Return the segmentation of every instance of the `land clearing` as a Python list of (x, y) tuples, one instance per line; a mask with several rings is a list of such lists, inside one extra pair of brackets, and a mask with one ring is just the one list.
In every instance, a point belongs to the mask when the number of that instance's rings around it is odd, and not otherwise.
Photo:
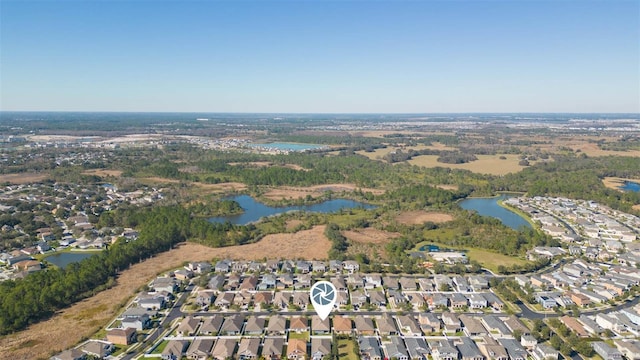
[(309, 195), (313, 197), (317, 197), (322, 196), (325, 192), (330, 191), (335, 193), (344, 192), (352, 192), (358, 189), (364, 192), (370, 192), (376, 195), (384, 194), (384, 190), (378, 189), (360, 188), (354, 184), (326, 184), (324, 185), (319, 185), (307, 187), (278, 187), (270, 189), (264, 193), (264, 197), (270, 200), (301, 199)]
[(185, 183), (191, 186), (195, 186), (213, 193), (217, 192), (238, 191), (246, 190), (247, 186), (245, 184), (237, 182), (228, 182), (213, 184), (195, 182), (183, 181), (175, 179), (170, 179), (158, 177), (146, 177), (138, 179), (142, 182), (147, 184), (158, 183), (165, 183), (172, 184)]
[(394, 232), (388, 232), (383, 230), (379, 230), (374, 228), (363, 228), (365, 229), (360, 229), (345, 231), (343, 231), (343, 235), (348, 239), (354, 242), (366, 244), (386, 244), (392, 239), (399, 237), (402, 234)]
[[(518, 155), (512, 154), (496, 155), (477, 155), (478, 160), (462, 164), (452, 164), (442, 163), (437, 161), (438, 155), (423, 155), (415, 157), (407, 162), (410, 164), (429, 168), (438, 167), (469, 170), (476, 173), (480, 173), (496, 175), (505, 175), (505, 174), (518, 172), (526, 167), (518, 164), (520, 160)], [(500, 159), (501, 156), (505, 157), (507, 159)]]
[(24, 184), (31, 183), (40, 182), (48, 178), (49, 178), (49, 174), (43, 173), (20, 173), (16, 174), (4, 174), (0, 175), (0, 183), (4, 183), (7, 182), (13, 184)]
[(439, 185), (435, 185), (435, 187), (445, 190), (451, 190), (455, 191), (459, 190), (459, 189), (458, 185), (448, 184), (437, 184)]
[(608, 188), (620, 191), (624, 191), (619, 187), (623, 186), (626, 181), (633, 182), (640, 182), (640, 180), (636, 179), (632, 179), (615, 177), (606, 177), (602, 180), (604, 185)]
[(101, 177), (120, 177), (124, 171), (118, 170), (97, 169), (93, 169), (91, 170), (87, 170), (81, 173), (84, 175), (93, 175)]
[[(252, 244), (219, 248), (210, 248), (202, 245), (190, 243), (181, 244), (174, 249), (134, 265), (120, 274), (115, 286), (58, 312), (48, 320), (35, 324), (20, 332), (0, 338), (0, 353), (8, 355), (11, 360), (49, 358), (52, 354), (73, 346), (83, 339), (91, 336), (115, 317), (121, 308), (140, 287), (146, 284), (161, 271), (179, 267), (186, 261), (209, 261), (215, 258), (229, 258), (253, 260), (267, 257), (297, 259), (326, 259), (328, 251), (331, 245), (324, 235), (324, 226), (317, 226), (312, 229), (292, 234), (277, 234), (265, 236), (261, 241)], [(73, 329), (73, 331), (61, 331), (61, 329)]]
[(413, 225), (422, 224), (426, 222), (441, 223), (447, 222), (453, 220), (454, 218), (453, 216), (447, 213), (437, 212), (431, 212), (420, 210), (416, 211), (410, 211), (402, 213), (396, 216), (396, 221), (402, 224), (409, 225)]

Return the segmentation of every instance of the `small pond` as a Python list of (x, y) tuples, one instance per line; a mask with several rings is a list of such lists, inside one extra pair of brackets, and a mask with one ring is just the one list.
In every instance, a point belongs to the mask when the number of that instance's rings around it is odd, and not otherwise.
[(44, 260), (59, 267), (63, 269), (67, 267), (70, 263), (75, 262), (79, 262), (96, 254), (95, 252), (63, 252), (55, 254), (46, 257)]
[(529, 222), (521, 216), (499, 205), (498, 201), (506, 199), (513, 196), (502, 194), (500, 196), (488, 198), (469, 198), (462, 201), (459, 204), (463, 209), (476, 211), (479, 215), (486, 216), (490, 216), (501, 220), (503, 224), (517, 230), (523, 226), (528, 228), (532, 228)]

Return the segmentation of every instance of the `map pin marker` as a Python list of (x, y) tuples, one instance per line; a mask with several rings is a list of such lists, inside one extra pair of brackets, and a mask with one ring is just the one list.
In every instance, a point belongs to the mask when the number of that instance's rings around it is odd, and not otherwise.
[(337, 294), (336, 289), (332, 283), (325, 281), (319, 281), (314, 284), (311, 288), (310, 293), (311, 302), (316, 312), (320, 318), (324, 321), (328, 316), (332, 310), (337, 298)]

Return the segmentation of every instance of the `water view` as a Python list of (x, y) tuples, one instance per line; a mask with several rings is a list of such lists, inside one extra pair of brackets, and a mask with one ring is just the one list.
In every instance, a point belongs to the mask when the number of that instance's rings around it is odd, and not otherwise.
[(531, 225), (521, 216), (509, 210), (502, 207), (498, 204), (498, 201), (506, 199), (512, 196), (501, 194), (500, 196), (489, 198), (471, 198), (463, 200), (459, 204), (463, 209), (476, 211), (479, 215), (486, 216), (490, 216), (499, 219), (505, 225), (517, 230), (523, 226), (531, 228)]
[(210, 218), (211, 222), (224, 222), (228, 221), (234, 224), (243, 225), (257, 221), (263, 217), (275, 215), (291, 211), (303, 211), (325, 213), (329, 213), (336, 212), (342, 209), (362, 208), (369, 209), (375, 208), (376, 206), (356, 201), (344, 199), (338, 199), (328, 200), (318, 204), (297, 206), (277, 207), (272, 207), (258, 202), (250, 196), (246, 195), (241, 195), (229, 199), (237, 202), (244, 209), (244, 213), (236, 215)]
[(624, 191), (640, 192), (640, 183), (633, 182), (629, 181), (626, 181), (625, 180), (624, 185), (620, 186), (620, 189)]
[(322, 145), (309, 144), (289, 143), (273, 142), (275, 143), (263, 143), (265, 144), (256, 143), (250, 144), (251, 147), (283, 151), (302, 151), (320, 149), (326, 147)]
[(44, 260), (59, 267), (63, 269), (67, 267), (71, 263), (75, 262), (79, 262), (91, 256), (95, 255), (95, 253), (68, 252), (67, 252), (59, 253), (46, 257)]

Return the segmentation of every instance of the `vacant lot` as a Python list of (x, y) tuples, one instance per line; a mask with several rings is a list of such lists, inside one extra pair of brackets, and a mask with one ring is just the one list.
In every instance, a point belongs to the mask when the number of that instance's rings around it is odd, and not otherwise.
[(147, 177), (145, 178), (139, 178), (140, 182), (149, 184), (166, 183), (176, 184), (182, 182), (186, 183), (190, 186), (194, 186), (212, 193), (218, 192), (237, 191), (245, 190), (247, 187), (245, 184), (237, 182), (228, 182), (215, 184), (211, 184), (195, 182), (182, 181), (174, 179), (170, 179), (158, 177)]
[(393, 232), (388, 232), (383, 230), (379, 230), (374, 228), (365, 228), (363, 229), (358, 229), (354, 230), (344, 231), (343, 234), (346, 238), (354, 242), (362, 243), (367, 244), (386, 244), (391, 239), (399, 237), (401, 234)]
[[(330, 191), (338, 193), (341, 192), (350, 192), (360, 188), (353, 184), (327, 184), (323, 185), (319, 185), (307, 187), (279, 187), (273, 188), (265, 192), (264, 197), (271, 200), (298, 199), (304, 198), (308, 195), (315, 197), (323, 195), (326, 191)], [(361, 188), (360, 189), (365, 192), (371, 192), (376, 195), (384, 194), (384, 190), (379, 189)]]
[(441, 223), (450, 221), (454, 219), (452, 215), (445, 213), (439, 212), (417, 211), (410, 211), (402, 213), (396, 217), (396, 221), (403, 224), (412, 225), (422, 224), (428, 221), (435, 223)]
[[(416, 157), (408, 161), (411, 165), (416, 165), (430, 168), (433, 167), (442, 167), (454, 169), (465, 169), (473, 172), (496, 175), (503, 175), (509, 173), (513, 173), (521, 170), (525, 167), (518, 165), (519, 159), (518, 155), (510, 154), (504, 155), (477, 155), (478, 160), (463, 164), (450, 164), (442, 163), (437, 161), (438, 156), (434, 155), (424, 155)], [(507, 159), (500, 159), (500, 156), (503, 156)]]
[(624, 185), (625, 181), (636, 182), (640, 182), (640, 180), (636, 179), (630, 179), (614, 177), (605, 177), (603, 180), (603, 184), (607, 187), (615, 190), (624, 191), (619, 188)]
[(120, 170), (95, 169), (91, 169), (93, 170), (88, 170), (83, 172), (82, 174), (87, 175), (94, 175), (102, 177), (106, 177), (108, 176), (115, 177), (119, 177), (124, 173)]
[[(61, 311), (48, 320), (34, 325), (23, 331), (0, 339), (0, 352), (11, 359), (27, 359), (48, 358), (51, 354), (72, 346), (84, 338), (89, 337), (114, 318), (121, 307), (141, 287), (162, 271), (181, 266), (186, 261), (208, 261), (214, 258), (262, 259), (266, 257), (279, 258), (289, 258), (322, 259), (327, 257), (327, 253), (331, 245), (323, 234), (325, 226), (317, 226), (312, 229), (292, 234), (280, 234), (268, 235), (258, 243), (222, 248), (213, 248), (191, 243), (182, 244), (175, 249), (161, 254), (135, 265), (120, 274), (116, 286), (95, 295)], [(74, 329), (66, 332), (62, 329)]]
[(442, 151), (440, 150), (447, 150), (451, 151), (456, 149), (452, 147), (449, 147), (440, 143), (435, 143), (429, 146), (422, 145), (401, 147), (390, 146), (386, 148), (378, 149), (372, 152), (361, 151), (357, 151), (358, 154), (365, 156), (372, 160), (380, 160), (386, 155), (392, 152), (395, 152), (399, 150), (406, 152), (410, 150), (422, 150), (426, 149)]
[(48, 174), (40, 173), (20, 173), (18, 174), (6, 174), (0, 175), (0, 183), (4, 183), (7, 182), (13, 184), (24, 184), (38, 182), (42, 181), (48, 178)]

